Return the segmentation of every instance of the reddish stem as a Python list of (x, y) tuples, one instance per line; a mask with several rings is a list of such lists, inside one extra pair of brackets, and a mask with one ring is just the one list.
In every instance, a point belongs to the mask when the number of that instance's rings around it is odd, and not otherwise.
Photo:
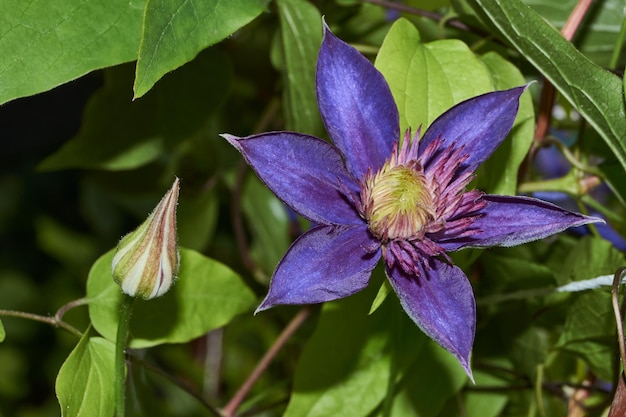
[(283, 346), (293, 334), (308, 317), (312, 311), (312, 307), (309, 306), (302, 308), (282, 332), (274, 343), (259, 362), (247, 379), (228, 403), (222, 410), (223, 417), (232, 417), (254, 384), (260, 377)]
[[(551, 121), (551, 117), (555, 96), (555, 87), (548, 80), (544, 78), (543, 87), (540, 100), (540, 107), (534, 139), (537, 148), (543, 145), (543, 141), (547, 134)], [(561, 30), (561, 34), (569, 41), (571, 41), (594, 0), (579, 0)]]

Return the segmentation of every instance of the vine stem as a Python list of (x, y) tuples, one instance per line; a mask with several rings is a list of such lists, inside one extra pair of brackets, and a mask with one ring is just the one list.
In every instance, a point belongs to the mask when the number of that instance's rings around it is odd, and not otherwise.
[(626, 366), (626, 351), (624, 337), (622, 314), (622, 309), (619, 303), (619, 286), (626, 273), (626, 268), (622, 267), (617, 269), (614, 276), (611, 294), (612, 305), (615, 317), (616, 323), (619, 352), (622, 365), (622, 370), (617, 372), (618, 375), (615, 386), (614, 397), (608, 415), (610, 417), (624, 416), (625, 391), (626, 391), (624, 372), (623, 367)]
[[(390, 9), (417, 15), (435, 21), (442, 21), (444, 17), (434, 12), (416, 8), (399, 3), (395, 3), (387, 0), (360, 0), (364, 3), (368, 3)], [(451, 19), (444, 22), (451, 27), (465, 31), (471, 32), (476, 31), (457, 19)]]
[[(537, 120), (537, 126), (535, 132), (535, 143), (542, 145), (550, 127), (551, 121), (552, 110), (555, 98), (555, 86), (544, 77), (544, 85), (541, 93), (540, 104), (540, 108)], [(578, 0), (578, 1), (561, 30), (561, 33), (566, 40), (571, 41), (588, 11), (591, 5), (593, 0)]]
[(222, 414), (226, 417), (233, 417), (236, 411), (241, 404), (252, 387), (267, 368), (271, 362), (286, 342), (295, 332), (308, 317), (312, 311), (312, 307), (308, 306), (301, 309), (282, 332), (251, 373), (247, 379), (227, 404), (222, 410)]
[(619, 286), (624, 276), (626, 276), (626, 268), (622, 267), (617, 269), (614, 276), (613, 284), (611, 293), (612, 297), (612, 305), (616, 321), (618, 339), (618, 343), (621, 360), (623, 365), (626, 364), (626, 350), (624, 338), (623, 324), (621, 311), (619, 303)]
[(115, 395), (116, 417), (124, 417), (125, 413), (126, 394), (126, 353), (125, 351), (128, 337), (130, 320), (133, 306), (135, 298), (124, 294), (120, 307), (118, 326), (116, 339), (115, 356)]
[(11, 310), (0, 309), (0, 316), (22, 318), (49, 324), (63, 329), (73, 334), (79, 338), (81, 338), (83, 334), (74, 327), (62, 320), (64, 314), (69, 310), (75, 307), (89, 303), (85, 297), (80, 299), (74, 300), (69, 302), (58, 309), (54, 316), (45, 316), (26, 312)]

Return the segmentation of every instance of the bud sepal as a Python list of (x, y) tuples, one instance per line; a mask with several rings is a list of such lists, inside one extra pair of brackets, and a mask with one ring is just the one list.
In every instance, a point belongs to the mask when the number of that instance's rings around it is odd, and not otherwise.
[(177, 177), (172, 186), (146, 220), (134, 231), (121, 238), (112, 261), (112, 272), (115, 282), (120, 285), (124, 293), (133, 297), (140, 297), (147, 300), (164, 295), (176, 280), (179, 268), (180, 259), (177, 241), (176, 218), (176, 210), (179, 192), (179, 180)]

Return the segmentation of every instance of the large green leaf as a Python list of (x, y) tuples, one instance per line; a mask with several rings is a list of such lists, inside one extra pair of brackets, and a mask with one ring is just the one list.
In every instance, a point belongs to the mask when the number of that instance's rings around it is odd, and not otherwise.
[[(148, 347), (166, 343), (184, 343), (226, 324), (235, 316), (251, 308), (255, 300), (254, 295), (243, 283), (238, 275), (224, 265), (189, 249), (181, 249), (181, 266), (178, 280), (167, 294), (159, 298), (147, 301), (139, 300), (135, 303), (130, 326), (131, 339), (130, 346), (136, 348)], [(105, 254), (94, 263), (87, 282), (87, 296), (89, 300), (89, 314), (94, 328), (107, 339), (115, 340), (120, 304), (122, 297), (121, 289), (114, 282), (111, 275), (111, 263), (114, 252), (113, 250)]]
[(624, 257), (622, 253), (613, 247), (609, 241), (599, 238), (587, 236), (579, 240), (563, 261), (556, 277), (559, 285), (563, 285), (573, 281), (583, 280), (593, 278), (604, 275), (612, 275), (616, 269), (624, 264)]
[(576, 300), (569, 308), (565, 325), (558, 342), (556, 348), (574, 353), (586, 360), (597, 375), (606, 380), (612, 380), (614, 370), (617, 364), (613, 360), (615, 352), (615, 321), (612, 309), (610, 291), (605, 289), (586, 292), (578, 296)]
[(115, 348), (112, 342), (99, 337), (89, 337), (87, 331), (78, 344), (70, 354), (59, 371), (56, 382), (56, 392), (61, 409), (62, 417), (81, 416), (87, 416), (108, 417), (113, 416), (115, 403), (114, 398), (114, 360)]
[(595, 64), (582, 54), (537, 14), (519, 0), (469, 0), (475, 12), (491, 22), (522, 55), (532, 63), (585, 118), (600, 134), (622, 165), (626, 168), (626, 145), (624, 137), (626, 130), (626, 115), (622, 87), (622, 79)]
[[(372, 289), (369, 289), (349, 298), (325, 304), (316, 330), (304, 350), (297, 367), (291, 399), (285, 414), (286, 417), (304, 416), (313, 417), (349, 415), (355, 417), (368, 415), (380, 404), (386, 393), (391, 369), (390, 340), (388, 316), (390, 303), (386, 303), (373, 314), (367, 315)], [(416, 351), (420, 350), (420, 346), (414, 346)]]
[(463, 100), (492, 90), (492, 82), (489, 74), (482, 62), (461, 41), (455, 40), (438, 41), (425, 44), (420, 41), (420, 36), (417, 30), (408, 20), (399, 19), (389, 31), (376, 58), (376, 67), (382, 72), (390, 87), (399, 110), (401, 133), (410, 127), (415, 130), (421, 126), (425, 128), (446, 110)]
[(256, 176), (248, 175), (244, 187), (241, 201), (242, 209), (250, 229), (253, 238), (250, 249), (254, 258), (266, 274), (270, 274), (284, 255), (291, 244), (290, 233), (290, 221), (286, 207)]
[(147, 0), (144, 15), (142, 35), (136, 70), (136, 77), (134, 85), (135, 98), (141, 97), (165, 74), (192, 60), (201, 50), (222, 40), (252, 20), (264, 10), (267, 0)]
[(219, 197), (213, 189), (193, 196), (181, 196), (179, 205), (177, 211), (178, 223), (179, 245), (198, 251), (203, 251), (208, 244), (214, 232), (218, 219)]
[[(624, 18), (624, 0), (604, 0), (595, 3), (583, 21), (574, 39), (574, 44), (591, 60), (604, 67), (608, 67), (615, 45), (615, 41), (620, 31), (620, 27)], [(553, 25), (560, 30), (578, 2), (577, 0), (524, 0), (524, 2)]]
[[(615, 332), (615, 323), (612, 311), (610, 293), (608, 288), (599, 290), (589, 291), (577, 296), (568, 309), (566, 323), (556, 347), (563, 350), (574, 353), (586, 360), (595, 372), (604, 379), (611, 380), (614, 364), (611, 360), (614, 354)], [(620, 266), (624, 264), (623, 254), (616, 250), (610, 242), (598, 238), (586, 237), (579, 241), (565, 260), (558, 276), (560, 285), (566, 283), (603, 275), (610, 275)]]
[(317, 135), (321, 134), (321, 122), (318, 110), (315, 88), (315, 76), (316, 60), (322, 37), (322, 21), (320, 13), (312, 4), (303, 0), (278, 0), (277, 3), (280, 15), (283, 74), (285, 85), (285, 98), (286, 126), (288, 130)]
[(6, 334), (4, 327), (2, 323), (2, 321), (0, 321), (0, 342), (3, 342), (5, 340)]
[(458, 392), (467, 381), (467, 377), (454, 357), (444, 350), (433, 341), (428, 341), (411, 366), (406, 370), (404, 379), (393, 403), (391, 416), (404, 417), (414, 416), (419, 417), (433, 417), (438, 416), (442, 409), (454, 394)]
[[(467, 417), (495, 417), (503, 415), (502, 412), (508, 401), (508, 396), (506, 390), (507, 381), (480, 370), (475, 370), (474, 375), (476, 382), (476, 387), (502, 387), (502, 392), (495, 389), (491, 391), (489, 390), (468, 390), (463, 393), (463, 408)], [(455, 416), (458, 414), (453, 414), (449, 417)]]
[(36, 94), (77, 78), (95, 69), (111, 66), (136, 59), (141, 33), (141, 21), (145, 0), (87, 0), (83, 1), (45, 0), (26, 1), (16, 0), (2, 0), (0, 4), (0, 96), (0, 104), (16, 98)]
[[(422, 43), (417, 29), (405, 19), (399, 19), (392, 27), (385, 39), (376, 60), (376, 65), (386, 78), (399, 109), (401, 129), (427, 127), (442, 113), (463, 100), (497, 89), (506, 89), (522, 85), (526, 82), (520, 72), (510, 63), (493, 52), (478, 58), (462, 41), (448, 40)], [(521, 99), (519, 112), (510, 136), (479, 172), (478, 186), (486, 192), (504, 194), (514, 194), (517, 182), (517, 171), (531, 143), (534, 126), (534, 113), (530, 97), (526, 94)]]
[(120, 170), (136, 168), (156, 159), (163, 151), (202, 128), (210, 115), (223, 101), (229, 89), (231, 77), (229, 62), (225, 54), (217, 50), (207, 50), (196, 58), (192, 63), (169, 75), (152, 92), (141, 99), (133, 101), (131, 92), (132, 68), (128, 65), (110, 69), (105, 72), (105, 85), (88, 102), (80, 132), (59, 150), (41, 163), (40, 168), (46, 170), (81, 168)]

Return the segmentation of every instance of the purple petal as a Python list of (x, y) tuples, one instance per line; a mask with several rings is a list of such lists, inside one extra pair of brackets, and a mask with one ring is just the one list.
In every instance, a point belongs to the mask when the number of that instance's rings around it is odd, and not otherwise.
[(259, 177), (274, 194), (294, 210), (306, 218), (318, 224), (363, 224), (363, 220), (358, 214), (353, 204), (345, 194), (347, 190), (358, 194), (359, 187), (357, 181), (346, 169), (336, 148), (321, 139), (301, 134), (286, 132), (274, 132), (241, 138), (225, 134), (221, 135), (238, 149)]
[(400, 268), (396, 267), (387, 272), (390, 282), (400, 300), (402, 306), (409, 316), (419, 327), (426, 334), (455, 356), (471, 379), (472, 374), (469, 362), (469, 358), (474, 339), (476, 318), (474, 298), (471, 285), (462, 270), (433, 257), (430, 261), (430, 269), (421, 268), (421, 278), (409, 275)]
[(502, 91), (497, 91), (478, 96), (462, 102), (451, 108), (434, 121), (428, 129), (419, 143), (420, 151), (424, 150), (431, 142), (441, 136), (445, 141), (446, 147), (456, 141), (456, 146), (464, 146), (464, 151), (469, 157), (462, 165), (461, 172), (469, 171), (474, 172), (495, 150), (509, 133), (517, 114), (520, 96), (527, 88), (524, 86)]
[(437, 242), (448, 251), (456, 250), (465, 247), (479, 247), (500, 246), (509, 247), (544, 238), (562, 231), (568, 228), (596, 222), (605, 222), (601, 219), (568, 211), (550, 203), (530, 197), (514, 197), (495, 195), (486, 195), (482, 198), (488, 202), (487, 206), (481, 211), (484, 215), (476, 220), (471, 227), (480, 230), (469, 237), (456, 240), (445, 241), (445, 239), (441, 239)]
[(394, 141), (399, 140), (399, 117), (397, 108), (388, 85), (379, 71), (364, 57), (356, 50), (333, 35), (325, 25), (325, 32), (317, 63), (317, 97), (322, 118), (330, 137), (345, 157), (347, 166), (359, 179), (371, 168), (375, 172), (390, 155)]
[(367, 226), (319, 226), (301, 236), (295, 241), (279, 264), (272, 279), (268, 295), (258, 308), (258, 312), (280, 304), (312, 304), (335, 300), (354, 294), (367, 286), (371, 273), (381, 256), (380, 243), (367, 231)]

